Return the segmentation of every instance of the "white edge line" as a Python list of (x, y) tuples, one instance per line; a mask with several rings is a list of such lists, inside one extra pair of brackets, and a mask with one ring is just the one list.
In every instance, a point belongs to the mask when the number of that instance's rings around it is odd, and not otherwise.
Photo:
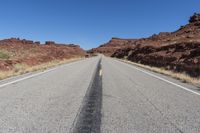
[(24, 77), (10, 82), (6, 83), (0, 85), (0, 88), (5, 87), (5, 86), (13, 84), (21, 81), (35, 77), (41, 75), (55, 70), (66, 65), (70, 65), (68, 64), (73, 63), (77, 61), (73, 61), (71, 62), (67, 62), (69, 63), (59, 65), (56, 67), (46, 70), (42, 71), (44, 72), (39, 72), (35, 74), (33, 74), (29, 76)]
[[(133, 65), (129, 65), (131, 64), (127, 65), (130, 66), (135, 69), (148, 75), (163, 81), (178, 87), (185, 90), (200, 96), (200, 93), (197, 92), (187, 88), (178, 84), (177, 84), (165, 79), (155, 75), (151, 73), (138, 68)], [(126, 62), (125, 64), (127, 64)]]
[(58, 67), (54, 68), (41, 72), (34, 74), (31, 75), (26, 77), (15, 80), (4, 84), (0, 85), (0, 88), (4, 87), (8, 85), (16, 83), (21, 81), (35, 77), (41, 75), (45, 73), (47, 73), (56, 69), (58, 69), (56, 68)]

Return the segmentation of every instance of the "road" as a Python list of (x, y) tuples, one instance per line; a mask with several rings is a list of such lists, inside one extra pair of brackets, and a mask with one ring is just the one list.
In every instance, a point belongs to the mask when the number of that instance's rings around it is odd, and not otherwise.
[(98, 56), (67, 64), (42, 72), (34, 73), (20, 76), (0, 81), (0, 132), (7, 133), (39, 133), (65, 133), (69, 132), (80, 133), (88, 132), (103, 133), (200, 133), (200, 93), (198, 88), (189, 84), (183, 83), (175, 79), (139, 68), (135, 66), (128, 64), (103, 56)]

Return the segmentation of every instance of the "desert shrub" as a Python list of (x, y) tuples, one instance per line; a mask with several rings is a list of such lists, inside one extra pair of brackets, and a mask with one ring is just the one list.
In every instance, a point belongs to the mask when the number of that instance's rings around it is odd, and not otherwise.
[(10, 57), (8, 53), (4, 51), (0, 50), (0, 59), (9, 59)]
[(16, 72), (22, 73), (20, 72), (24, 73), (24, 72), (27, 67), (27, 65), (23, 64), (15, 64), (14, 67), (14, 72), (15, 72), (18, 73)]

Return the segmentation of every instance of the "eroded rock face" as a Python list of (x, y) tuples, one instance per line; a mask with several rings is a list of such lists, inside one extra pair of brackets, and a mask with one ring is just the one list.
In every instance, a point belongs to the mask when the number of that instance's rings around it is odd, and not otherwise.
[(85, 55), (86, 53), (82, 48), (81, 50), (80, 46), (71, 44), (67, 45), (68, 44), (56, 44), (55, 42), (49, 41), (44, 44), (40, 44), (40, 42), (36, 42), (29, 40), (24, 40), (26, 39), (21, 40), (18, 38), (12, 38), (10, 39), (0, 40), (0, 50), (2, 50), (7, 51), (10, 57), (9, 59), (0, 59), (0, 70), (7, 70), (12, 69), (12, 68), (15, 64), (19, 64), (21, 63), (29, 65), (36, 65), (47, 62), (55, 60), (60, 60), (67, 59), (75, 57), (80, 57)]
[[(193, 42), (189, 43), (181, 43), (170, 45), (165, 46), (161, 47), (156, 47), (146, 46), (141, 48), (137, 48), (127, 51), (125, 49), (125, 51), (130, 53), (127, 58), (127, 59), (135, 62), (139, 62), (143, 64), (159, 67), (164, 67), (168, 69), (172, 69), (179, 72), (185, 72), (191, 75), (191, 76), (198, 77), (200, 74), (200, 43), (196, 43)], [(117, 57), (121, 54), (114, 53), (117, 55), (112, 55)]]
[(99, 53), (104, 54), (110, 56), (117, 50), (121, 48), (125, 47), (129, 44), (127, 43), (133, 42), (136, 40), (134, 39), (124, 39), (116, 38), (112, 38), (109, 42), (99, 46), (98, 48), (94, 48), (88, 51), (88, 53)]
[(122, 39), (116, 38), (112, 39), (107, 43), (91, 51), (96, 52), (100, 52), (106, 55), (109, 47), (109, 53), (112, 57), (123, 58), (127, 58), (127, 59), (135, 62), (139, 62), (143, 64), (159, 67), (163, 67), (180, 72), (185, 72), (192, 76), (196, 77), (200, 77), (200, 14), (194, 14), (190, 19), (188, 24), (180, 27), (181, 28), (174, 32), (162, 32), (157, 35), (155, 34), (148, 38), (134, 39)]
[(196, 22), (200, 22), (200, 14), (196, 14), (196, 12), (192, 17), (191, 15), (189, 22), (192, 23)]

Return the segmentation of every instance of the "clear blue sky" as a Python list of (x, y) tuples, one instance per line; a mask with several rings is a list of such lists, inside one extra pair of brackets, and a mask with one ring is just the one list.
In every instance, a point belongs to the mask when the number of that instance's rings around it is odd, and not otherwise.
[(53, 40), (62, 43), (71, 43), (80, 44), (82, 48), (88, 49), (99, 45), (108, 41), (111, 37), (134, 38), (146, 37), (161, 31), (173, 31), (180, 27), (180, 25), (185, 25), (188, 21), (189, 17), (195, 12), (200, 12), (200, 4), (199, 0), (1, 0), (0, 7), (0, 39), (14, 37), (18, 37), (43, 42), (46, 40)]

